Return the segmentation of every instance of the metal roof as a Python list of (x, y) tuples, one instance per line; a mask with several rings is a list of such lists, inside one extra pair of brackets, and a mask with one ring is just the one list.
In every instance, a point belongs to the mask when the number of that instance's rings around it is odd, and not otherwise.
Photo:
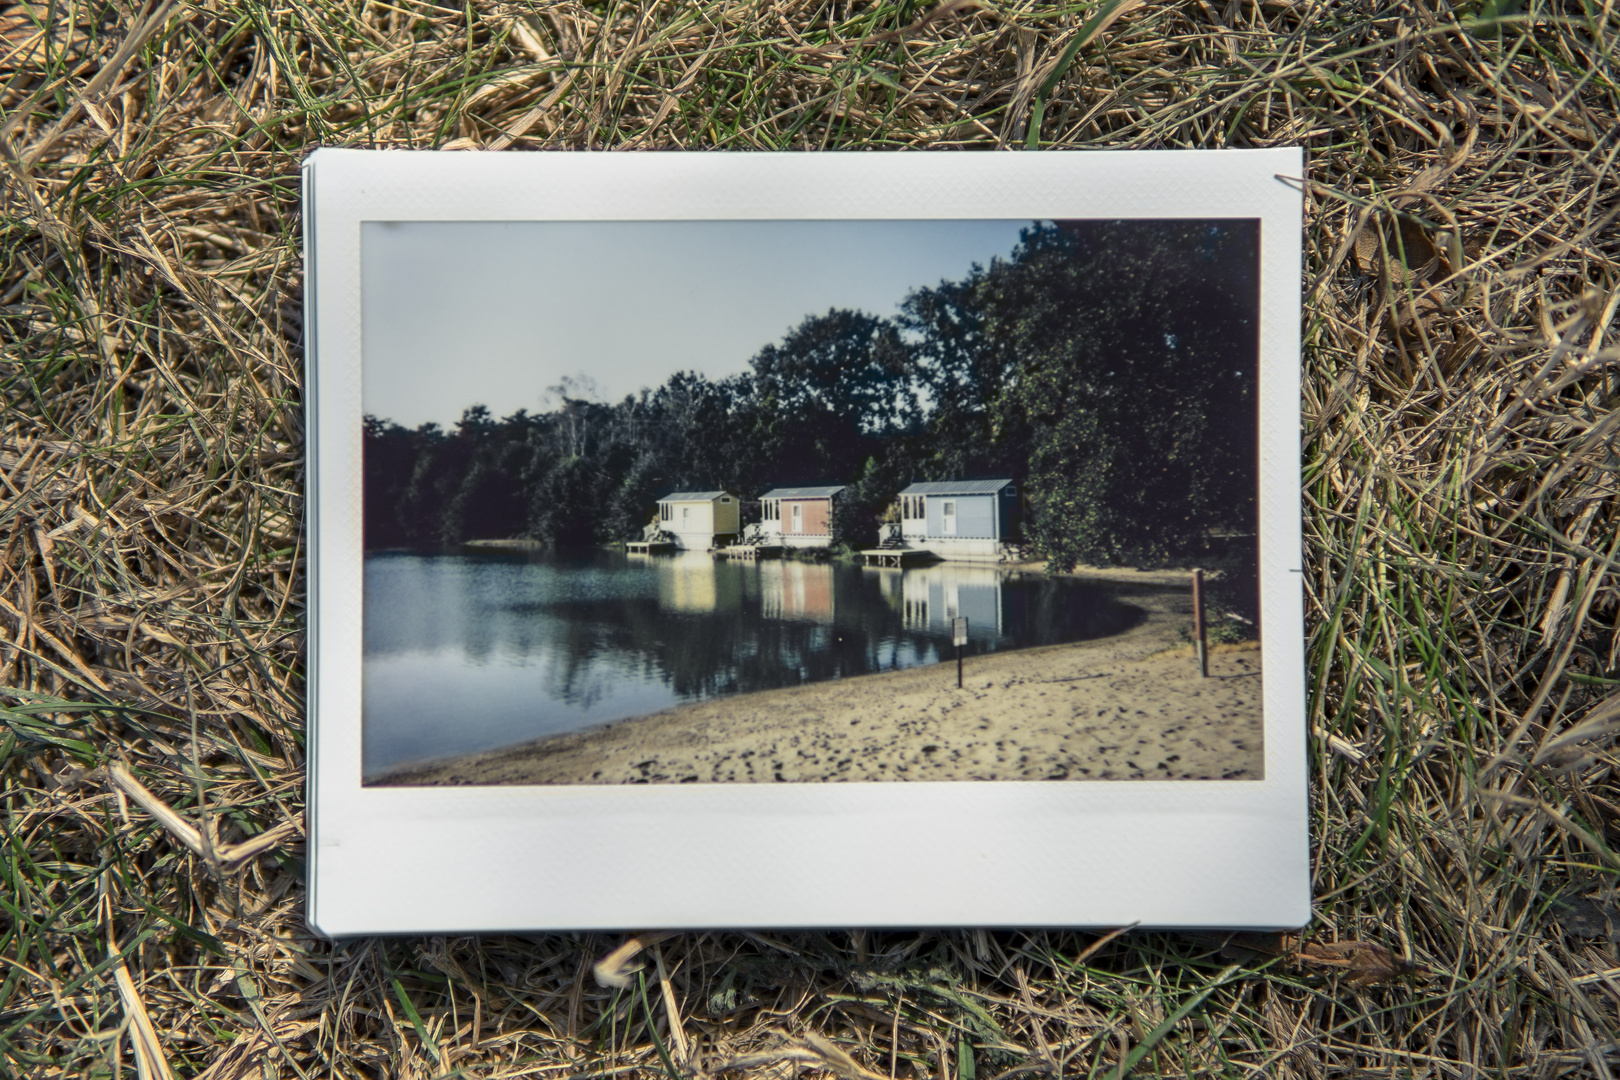
[(677, 492), (666, 495), (656, 501), (660, 502), (712, 501), (723, 496), (730, 495), (727, 491), (717, 490), (702, 492)]
[(899, 495), (933, 495), (938, 496), (995, 494), (1014, 482), (1009, 478), (987, 480), (960, 480), (914, 483), (902, 490)]
[(825, 498), (833, 497), (845, 489), (846, 485), (789, 487), (776, 488), (764, 493), (760, 498), (764, 499)]

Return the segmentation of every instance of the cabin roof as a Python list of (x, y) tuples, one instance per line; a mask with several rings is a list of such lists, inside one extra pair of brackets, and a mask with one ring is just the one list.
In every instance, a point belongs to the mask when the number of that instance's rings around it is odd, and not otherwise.
[(760, 497), (764, 499), (826, 498), (830, 498), (845, 490), (845, 485), (824, 486), (780, 487), (766, 492)]
[(676, 492), (660, 497), (657, 502), (683, 502), (712, 501), (730, 493), (719, 489), (714, 491)]
[(978, 495), (995, 494), (1014, 482), (1009, 478), (985, 480), (958, 480), (914, 483), (902, 490), (899, 495), (932, 495), (936, 496), (963, 495)]

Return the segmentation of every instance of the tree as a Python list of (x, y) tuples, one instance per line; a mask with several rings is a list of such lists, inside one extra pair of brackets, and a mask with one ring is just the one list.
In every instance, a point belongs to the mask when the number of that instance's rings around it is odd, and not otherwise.
[(894, 460), (873, 456), (866, 460), (857, 479), (847, 487), (834, 502), (834, 535), (852, 548), (873, 547), (877, 544), (879, 523), (884, 511), (893, 503), (900, 488), (904, 486), (902, 467)]
[(368, 415), (363, 420), (362, 458), (364, 544), (368, 549), (411, 545), (416, 539), (400, 514), (419, 452), (412, 432), (400, 425)]
[(828, 483), (852, 477), (863, 461), (912, 423), (917, 405), (906, 345), (897, 327), (889, 321), (860, 312), (836, 309), (805, 319), (777, 344), (767, 345), (751, 360), (751, 402), (757, 450), (755, 476), (776, 483)]
[(1004, 339), (985, 332), (985, 313), (979, 306), (979, 294), (989, 273), (1001, 273), (999, 259), (988, 270), (976, 264), (964, 280), (916, 290), (904, 300), (898, 322), (910, 344), (911, 371), (919, 399), (925, 404), (917, 437), (916, 468), (921, 476), (934, 480), (993, 474), (1022, 475), (1025, 449), (1014, 433), (996, 428), (996, 405), (1016, 368), (1017, 356)]
[(662, 468), (655, 455), (649, 451), (643, 451), (622, 474), (608, 505), (602, 531), (607, 539), (640, 539), (655, 506), (660, 489), (667, 489)]
[(880, 436), (903, 427), (915, 412), (916, 404), (909, 374), (908, 350), (894, 323), (859, 311), (832, 309), (826, 315), (807, 317), (778, 344), (765, 346), (751, 361), (757, 382), (771, 394), (780, 409), (793, 413), (826, 413), (855, 433)]
[(725, 481), (725, 477), (736, 468), (735, 453), (727, 453), (733, 434), (731, 430), (734, 386), (728, 383), (714, 383), (697, 372), (678, 371), (654, 392), (651, 399), (650, 442), (657, 450), (670, 484), (680, 488), (706, 488)]
[(598, 540), (598, 523), (601, 516), (598, 500), (600, 494), (599, 479), (584, 457), (574, 456), (559, 460), (541, 479), (531, 503), (529, 526), (531, 536), (552, 548), (568, 550), (588, 547)]
[(1028, 535), (1057, 569), (1081, 562), (1142, 564), (1205, 551), (1214, 530), (1253, 531), (1255, 521), (1258, 235), (1252, 223), (1059, 222), (1027, 230), (1011, 259), (988, 270), (973, 291), (985, 336), (1003, 343), (1016, 355), (1015, 371), (995, 407), (995, 424), (1003, 434), (1022, 429), (1028, 444)]

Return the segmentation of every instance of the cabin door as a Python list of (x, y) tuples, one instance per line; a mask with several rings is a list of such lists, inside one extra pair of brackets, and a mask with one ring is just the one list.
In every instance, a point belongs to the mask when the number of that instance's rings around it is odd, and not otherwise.
[(956, 502), (952, 500), (942, 501), (941, 507), (942, 529), (943, 535), (952, 536), (957, 534)]
[(791, 532), (795, 534), (799, 534), (803, 532), (803, 509), (802, 504), (794, 503), (791, 507)]

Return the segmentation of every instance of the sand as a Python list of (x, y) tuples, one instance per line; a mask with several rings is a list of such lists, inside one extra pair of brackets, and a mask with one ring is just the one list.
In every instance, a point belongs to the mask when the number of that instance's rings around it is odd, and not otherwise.
[(396, 772), (371, 783), (393, 785), (614, 784), (623, 783), (1005, 780), (1260, 779), (1263, 775), (1260, 651), (1255, 641), (1212, 648), (1209, 678), (1199, 678), (1191, 646), (1182, 642), (1175, 628), (1190, 622), (1185, 596), (1162, 594), (1130, 599), (1147, 609), (1147, 619), (1127, 633), (1100, 640), (968, 657), (963, 689), (957, 689), (955, 661), (686, 705), (594, 729)]

